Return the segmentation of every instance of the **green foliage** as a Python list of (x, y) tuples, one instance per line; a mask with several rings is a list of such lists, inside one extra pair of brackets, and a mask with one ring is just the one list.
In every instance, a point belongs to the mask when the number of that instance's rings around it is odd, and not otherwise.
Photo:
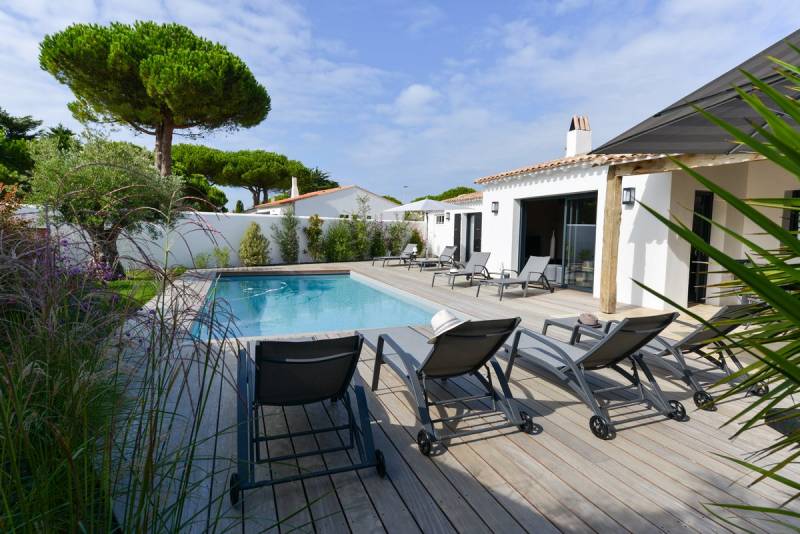
[(298, 189), (301, 194), (338, 187), (339, 183), (331, 179), (329, 173), (317, 167), (313, 169), (299, 169), (296, 175), (298, 178)]
[(269, 250), (270, 242), (263, 234), (259, 225), (255, 222), (251, 222), (244, 234), (240, 244), (238, 253), (241, 265), (247, 267), (266, 265), (269, 263)]
[(369, 226), (369, 257), (377, 257), (386, 255), (387, 248), (386, 245), (386, 238), (382, 224), (373, 221)]
[[(738, 295), (756, 299), (753, 314), (738, 321), (742, 327), (719, 341), (719, 345), (741, 355), (748, 354), (756, 361), (723, 381), (731, 387), (719, 395), (717, 403), (736, 395), (741, 395), (762, 384), (769, 384), (769, 392), (760, 397), (750, 396), (748, 406), (725, 424), (736, 427), (735, 437), (767, 422), (796, 428), (800, 406), (796, 399), (800, 389), (800, 272), (795, 261), (800, 255), (800, 241), (795, 233), (774, 222), (767, 212), (778, 209), (788, 213), (800, 210), (798, 199), (784, 197), (743, 200), (700, 173), (675, 160), (678, 166), (744, 218), (746, 227), (756, 228), (745, 235), (712, 220), (708, 221), (748, 249), (750, 262), (745, 263), (710, 245), (684, 222), (669, 219), (647, 206), (642, 206), (669, 228), (734, 276), (734, 280), (720, 284), (721, 294)], [(758, 135), (745, 131), (701, 110), (702, 114), (729, 134), (736, 142), (747, 146), (777, 166), (784, 168), (800, 181), (800, 104), (795, 97), (788, 97), (756, 78), (748, 75), (757, 91), (738, 91), (739, 95), (761, 118), (751, 124)], [(800, 480), (780, 473), (787, 467), (795, 464), (800, 456), (800, 432), (795, 430), (758, 452), (747, 461), (731, 456), (729, 460), (752, 471), (757, 477), (754, 484), (769, 478), (795, 496), (800, 488)], [(713, 505), (768, 517), (764, 523), (771, 522), (774, 529), (796, 530), (796, 526), (785, 522), (787, 518), (800, 519), (800, 513), (786, 507), (752, 506), (736, 502)], [(800, 88), (800, 67), (776, 62), (786, 80), (778, 83), (784, 87)], [(751, 239), (751, 235), (772, 236), (776, 245), (767, 249)], [(691, 310), (683, 309), (685, 313), (702, 322)], [(715, 514), (726, 523), (732, 521)], [(650, 293), (658, 293), (640, 284)]]
[(423, 255), (425, 254), (426, 246), (425, 242), (419, 230), (416, 227), (411, 229), (411, 233), (409, 238), (408, 243), (413, 243), (417, 245), (417, 249), (418, 253)]
[[(199, 174), (182, 175), (184, 202), (186, 206), (199, 211), (225, 211), (225, 206), (228, 200), (224, 192), (220, 189), (210, 184), (204, 176)], [(176, 174), (180, 175), (180, 170), (176, 164)]]
[(350, 261), (354, 259), (352, 231), (351, 224), (346, 219), (340, 219), (328, 225), (324, 235), (323, 246), (325, 260), (329, 262), (337, 262)]
[(402, 202), (398, 199), (397, 198), (390, 195), (383, 195), (383, 199), (384, 198), (399, 205), (400, 204), (402, 204)]
[(212, 252), (215, 260), (215, 266), (218, 268), (226, 268), (230, 267), (230, 251), (227, 247), (224, 246), (220, 247), (215, 247)]
[(265, 88), (260, 85), (244, 62), (221, 45), (199, 37), (183, 25), (171, 23), (139, 22), (130, 25), (115, 22), (105, 26), (94, 24), (75, 24), (62, 31), (45, 37), (40, 46), (39, 64), (60, 82), (70, 87), (77, 99), (68, 106), (75, 117), (83, 122), (114, 123), (128, 125), (138, 132), (156, 136), (156, 165), (163, 176), (171, 173), (170, 149), (174, 130), (252, 127), (264, 120), (270, 110), (270, 98)]
[(299, 220), (294, 214), (294, 210), (290, 208), (284, 212), (279, 223), (272, 226), (272, 233), (273, 237), (277, 243), (281, 256), (284, 262), (290, 264), (297, 263), (299, 254), (299, 239), (298, 232)]
[(401, 221), (396, 221), (389, 224), (386, 229), (386, 234), (387, 246), (390, 253), (394, 255), (399, 254), (408, 242), (411, 236), (411, 231), (410, 226), (407, 222)]
[(311, 257), (313, 261), (320, 261), (324, 259), (325, 255), (323, 233), (323, 220), (316, 214), (309, 217), (307, 224), (303, 229), (306, 239), (307, 252)]
[(245, 211), (243, 202), (241, 200), (237, 200), (235, 204), (234, 213), (244, 213)]
[(42, 138), (51, 138), (56, 139), (57, 147), (61, 150), (68, 150), (76, 148), (80, 144), (74, 132), (60, 123), (57, 126), (48, 128), (48, 130), (42, 134)]
[(437, 195), (428, 195), (416, 198), (413, 201), (421, 200), (426, 198), (435, 200), (442, 201), (464, 194), (469, 193), (476, 192), (475, 188), (464, 186), (459, 186), (447, 190)]
[(40, 133), (36, 130), (41, 126), (42, 121), (34, 119), (30, 116), (21, 116), (19, 117), (11, 115), (0, 106), (0, 131), (7, 139), (16, 140), (34, 140)]
[(156, 231), (153, 225), (172, 222), (180, 205), (181, 181), (175, 177), (162, 177), (153, 167), (149, 152), (133, 144), (95, 139), (71, 150), (59, 150), (57, 138), (37, 140), (32, 146), (35, 164), (31, 187), (31, 200), (49, 207), (55, 220), (77, 225), (88, 234), (95, 246), (95, 261), (112, 266), (118, 276), (124, 274), (118, 260), (117, 239), (121, 234), (145, 230)]
[(198, 253), (193, 257), (194, 268), (199, 269), (206, 269), (210, 268), (212, 255), (209, 253)]

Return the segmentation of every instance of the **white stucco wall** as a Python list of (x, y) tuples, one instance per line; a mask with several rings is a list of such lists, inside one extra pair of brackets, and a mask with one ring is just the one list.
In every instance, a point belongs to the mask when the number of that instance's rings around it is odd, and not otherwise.
[[(600, 266), (602, 258), (602, 238), (603, 208), (605, 200), (605, 179), (608, 167), (592, 167), (585, 165), (576, 165), (525, 175), (487, 184), (484, 190), (482, 210), (483, 216), (483, 250), (491, 252), (490, 269), (496, 271), (506, 268), (516, 269), (519, 261), (520, 221), (520, 200), (537, 197), (538, 198), (569, 195), (580, 193), (596, 192), (598, 209), (595, 248), (595, 265), (597, 270), (594, 277), (593, 293), (599, 297)], [(491, 204), (495, 201), (499, 202), (499, 209), (496, 215), (491, 212)]]
[[(466, 213), (481, 213), (482, 207), (480, 202), (469, 203), (453, 204), (453, 207), (445, 212), (439, 213), (431, 213), (428, 217), (428, 249), (430, 254), (435, 256), (440, 254), (444, 247), (452, 245), (456, 245), (460, 247), (461, 251), (461, 258), (464, 259), (463, 249), (465, 245), (466, 233)], [(456, 213), (462, 215), (461, 222), (462, 226), (461, 235), (461, 243), (453, 243), (455, 218)], [(442, 224), (436, 224), (436, 215), (443, 215), (445, 219)], [(485, 243), (485, 231), (484, 229), (482, 249), (487, 250)], [(449, 213), (449, 220), (446, 218)]]

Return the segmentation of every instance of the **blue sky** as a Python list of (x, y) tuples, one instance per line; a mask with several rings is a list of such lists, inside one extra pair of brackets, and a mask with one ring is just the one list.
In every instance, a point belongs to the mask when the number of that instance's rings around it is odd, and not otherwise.
[[(595, 147), (800, 27), (796, 1), (756, 0), (587, 1), (583, 0), (495, 2), (477, 1), (438, 2), (383, 0), (208, 2), (196, 0), (62, 1), (9, 0), (0, 3), (0, 104), (14, 114), (30, 114), (50, 125), (60, 122), (79, 130), (66, 107), (72, 94), (38, 67), (37, 46), (42, 37), (75, 22), (154, 20), (180, 22), (241, 56), (272, 95), (273, 110), (265, 122), (255, 128), (211, 135), (197, 141), (225, 149), (256, 148), (278, 151), (329, 171), (335, 180), (406, 199), (458, 185), (469, 185), (480, 176), (560, 156), (569, 119), (574, 113), (590, 116)], [(121, 129), (109, 135), (152, 147), (152, 139)], [(250, 195), (227, 189), (228, 198), (248, 200)]]

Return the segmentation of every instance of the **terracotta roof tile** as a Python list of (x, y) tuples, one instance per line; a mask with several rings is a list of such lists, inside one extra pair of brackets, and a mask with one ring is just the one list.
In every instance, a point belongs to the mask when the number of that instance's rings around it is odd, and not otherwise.
[(444, 200), (444, 202), (451, 203), (461, 203), (470, 202), (482, 199), (483, 195), (483, 191), (472, 192), (463, 194)]
[(474, 180), (478, 184), (485, 184), (516, 176), (573, 165), (583, 165), (598, 166), (618, 164), (652, 159), (654, 158), (663, 157), (663, 154), (584, 154), (551, 160), (487, 176)]

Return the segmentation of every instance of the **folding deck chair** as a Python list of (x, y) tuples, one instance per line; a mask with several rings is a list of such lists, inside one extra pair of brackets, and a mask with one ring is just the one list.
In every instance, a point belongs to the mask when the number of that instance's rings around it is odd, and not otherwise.
[[(431, 346), (426, 336), (408, 327), (361, 332), (367, 345), (374, 349), (376, 355), (372, 385), (373, 391), (377, 389), (382, 367), (386, 363), (406, 382), (416, 403), (418, 419), (423, 427), (417, 434), (417, 443), (422, 454), (430, 456), (434, 444), (444, 439), (467, 436), (499, 428), (517, 427), (525, 433), (536, 433), (541, 430), (526, 412), (520, 410), (517, 401), (513, 398), (502, 370), (494, 356), (521, 322), (519, 318), (465, 322), (437, 337)], [(436, 401), (430, 399), (428, 386), (432, 380), (444, 380), (463, 376), (474, 376), (485, 391), (481, 394)], [(506, 422), (500, 425), (443, 434), (434, 427), (437, 423), (445, 424), (502, 413)], [(464, 409), (464, 414), (432, 419), (429, 408), (454, 404)], [(483, 410), (469, 408), (466, 402), (489, 400), (492, 408)], [(499, 389), (495, 388), (495, 379)], [(480, 373), (485, 368), (485, 374)]]
[(446, 246), (438, 257), (422, 258), (415, 258), (408, 262), (408, 270), (410, 270), (412, 266), (418, 266), (421, 272), (426, 267), (444, 268), (449, 265), (454, 265), (454, 256), (458, 246)]
[[(478, 298), (482, 286), (487, 285), (497, 286), (499, 294), (499, 300), (502, 301), (505, 288), (516, 285), (520, 285), (523, 290), (523, 297), (526, 297), (528, 288), (538, 283), (541, 288), (547, 290), (552, 293), (554, 290), (551, 285), (544, 272), (550, 260), (549, 256), (540, 257), (534, 256), (530, 256), (522, 269), (518, 272), (511, 269), (504, 269), (499, 273), (490, 273), (493, 274), (499, 274), (501, 278), (490, 278), (479, 282), (476, 294)], [(511, 277), (505, 277), (506, 273), (513, 273), (517, 276)]]
[(374, 267), (375, 261), (382, 261), (382, 266), (385, 267), (388, 261), (395, 260), (404, 264), (414, 259), (417, 253), (417, 245), (413, 243), (408, 243), (399, 255), (391, 255), (375, 257), (372, 258), (372, 264)]
[(437, 276), (446, 276), (453, 290), (456, 278), (463, 276), (467, 278), (472, 286), (474, 278), (479, 276), (487, 280), (490, 276), (486, 265), (490, 256), (490, 252), (475, 252), (470, 257), (467, 264), (455, 270), (434, 272), (432, 280), (431, 287), (433, 287)]
[[(354, 386), (358, 418), (353, 410), (348, 389), (360, 355), (363, 339), (360, 335), (309, 341), (263, 341), (255, 343), (255, 362), (249, 356), (247, 350), (241, 349), (238, 355), (237, 381), (239, 398), (237, 404), (237, 471), (230, 476), (229, 493), (231, 504), (237, 506), (244, 490), (371, 467), (375, 467), (381, 478), (386, 474), (385, 460), (380, 450), (375, 449), (364, 390), (361, 386)], [(319, 429), (268, 435), (263, 412), (263, 406), (296, 406), (329, 400), (342, 402), (347, 414), (347, 423)], [(256, 480), (255, 467), (260, 464), (276, 464), (294, 461), (299, 458), (355, 449), (359, 461), (339, 467), (310, 471), (285, 477)], [(343, 445), (300, 453), (270, 456), (267, 445), (272, 441), (342, 431), (348, 432)]]
[[(701, 387), (695, 377), (695, 372), (686, 364), (685, 355), (689, 353), (695, 353), (729, 376), (735, 372), (728, 364), (728, 360), (733, 363), (737, 370), (741, 371), (744, 367), (734, 353), (722, 343), (722, 338), (740, 326), (740, 320), (747, 317), (762, 308), (757, 304), (740, 304), (724, 306), (705, 323), (693, 324), (676, 319), (676, 323), (695, 328), (681, 339), (674, 339), (664, 336), (659, 336), (642, 348), (642, 354), (649, 364), (660, 367), (679, 377), (694, 391), (693, 400), (699, 408), (714, 410), (714, 398)], [(760, 382), (750, 388), (749, 393), (758, 396), (764, 396), (769, 390), (767, 384)], [(749, 379), (746, 374), (735, 379), (737, 383)], [(613, 327), (614, 320), (606, 324), (606, 329)]]
[[(615, 435), (614, 425), (609, 414), (609, 408), (645, 402), (663, 415), (681, 421), (686, 420), (686, 411), (682, 404), (675, 400), (666, 400), (640, 350), (653, 339), (676, 318), (676, 313), (645, 317), (627, 318), (614, 325), (608, 333), (587, 349), (569, 344), (526, 329), (519, 329), (513, 339), (505, 376), (510, 377), (516, 358), (521, 357), (538, 372), (572, 388), (593, 412), (589, 422), (590, 429), (597, 438), (610, 439)], [(607, 368), (614, 369), (631, 384), (594, 389), (589, 386), (590, 372)], [(635, 401), (624, 401), (613, 403), (601, 400), (596, 396), (630, 389), (636, 389), (639, 395)], [(648, 388), (642, 381), (639, 375), (641, 369), (650, 384)], [(630, 373), (620, 366), (626, 361), (633, 365)]]

